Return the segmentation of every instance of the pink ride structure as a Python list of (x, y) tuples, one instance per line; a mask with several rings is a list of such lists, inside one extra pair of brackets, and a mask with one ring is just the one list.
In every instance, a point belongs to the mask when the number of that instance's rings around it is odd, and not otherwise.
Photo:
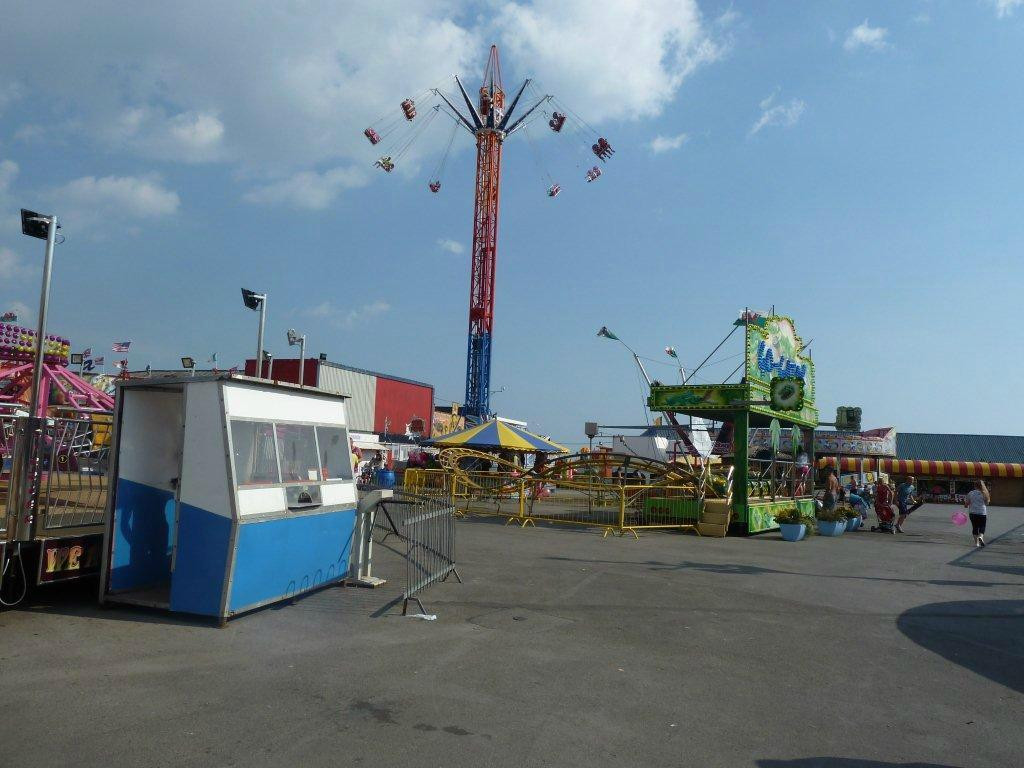
[[(99, 390), (68, 369), (70, 342), (58, 336), (48, 335), (43, 344), (43, 362), (37, 413), (33, 416), (46, 417), (50, 408), (70, 410), (84, 413), (113, 411), (114, 401), (111, 396)], [(36, 334), (30, 329), (10, 323), (0, 323), (0, 413), (16, 409), (27, 410), (30, 402)]]

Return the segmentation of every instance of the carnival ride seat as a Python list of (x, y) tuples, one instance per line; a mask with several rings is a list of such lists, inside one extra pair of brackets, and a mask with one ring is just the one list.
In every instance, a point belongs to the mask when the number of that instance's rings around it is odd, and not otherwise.
[(429, 188), (432, 193), (438, 193), (441, 187), (441, 183), (439, 179), (428, 183)]
[(395, 166), (390, 156), (383, 156), (377, 160), (374, 165), (389, 173), (393, 170)]
[(414, 101), (411, 99), (406, 99), (401, 102), (401, 108), (407, 120), (412, 121), (417, 115)]
[(555, 132), (560, 132), (562, 129), (566, 120), (566, 116), (563, 114), (556, 111), (553, 113), (551, 118), (548, 123), (549, 127)]
[(602, 175), (601, 169), (595, 166), (586, 172), (585, 176), (588, 183), (594, 181)]
[(560, 193), (561, 189), (560, 185), (554, 184), (548, 188), (547, 193), (548, 197), (556, 197)]
[(381, 140), (381, 138), (377, 131), (372, 128), (367, 128), (364, 130), (364, 134), (368, 139), (372, 145), (378, 144)]

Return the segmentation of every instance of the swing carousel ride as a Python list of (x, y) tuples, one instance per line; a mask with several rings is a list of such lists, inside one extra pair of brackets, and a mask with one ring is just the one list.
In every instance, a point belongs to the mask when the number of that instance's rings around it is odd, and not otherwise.
[[(451, 121), (444, 151), (426, 183), (431, 194), (441, 193), (445, 170), (458, 132), (464, 129), (476, 139), (477, 153), (471, 273), (466, 386), (464, 413), (468, 424), (476, 424), (489, 417), (489, 402), (502, 142), (520, 131), (527, 139), (549, 198), (556, 198), (563, 189), (546, 168), (539, 145), (530, 134), (529, 127), (544, 118), (549, 130), (577, 146), (576, 168), (588, 167), (583, 176), (588, 184), (600, 179), (603, 170), (588, 157), (592, 154), (603, 164), (615, 153), (610, 143), (555, 96), (541, 92), (533, 79), (526, 79), (506, 108), (497, 47), (492, 45), (476, 104), (457, 75), (453, 78), (459, 92), (450, 94), (433, 87), (401, 102), (398, 108), (379, 118), (363, 131), (365, 138), (381, 153), (373, 165), (388, 175), (393, 172), (440, 114)], [(524, 93), (534, 103), (515, 119), (512, 118)], [(461, 98), (465, 109), (455, 106)]]

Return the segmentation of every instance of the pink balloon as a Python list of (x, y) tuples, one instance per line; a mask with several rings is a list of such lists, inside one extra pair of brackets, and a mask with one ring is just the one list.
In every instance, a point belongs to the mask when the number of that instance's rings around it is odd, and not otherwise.
[(961, 526), (965, 525), (968, 521), (968, 515), (961, 511), (954, 511), (951, 516), (951, 521), (955, 524), (953, 525)]

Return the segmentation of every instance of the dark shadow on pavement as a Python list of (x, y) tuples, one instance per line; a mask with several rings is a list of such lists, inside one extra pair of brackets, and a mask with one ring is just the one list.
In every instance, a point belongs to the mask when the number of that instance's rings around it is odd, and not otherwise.
[(919, 645), (966, 669), (1019, 692), (1024, 692), (1024, 600), (980, 600), (927, 604), (910, 609), (899, 616), (896, 624), (902, 633)]
[(784, 760), (764, 759), (755, 761), (758, 768), (963, 768), (960, 766), (927, 762), (889, 762), (850, 758), (828, 757), (814, 757), (791, 760)]

